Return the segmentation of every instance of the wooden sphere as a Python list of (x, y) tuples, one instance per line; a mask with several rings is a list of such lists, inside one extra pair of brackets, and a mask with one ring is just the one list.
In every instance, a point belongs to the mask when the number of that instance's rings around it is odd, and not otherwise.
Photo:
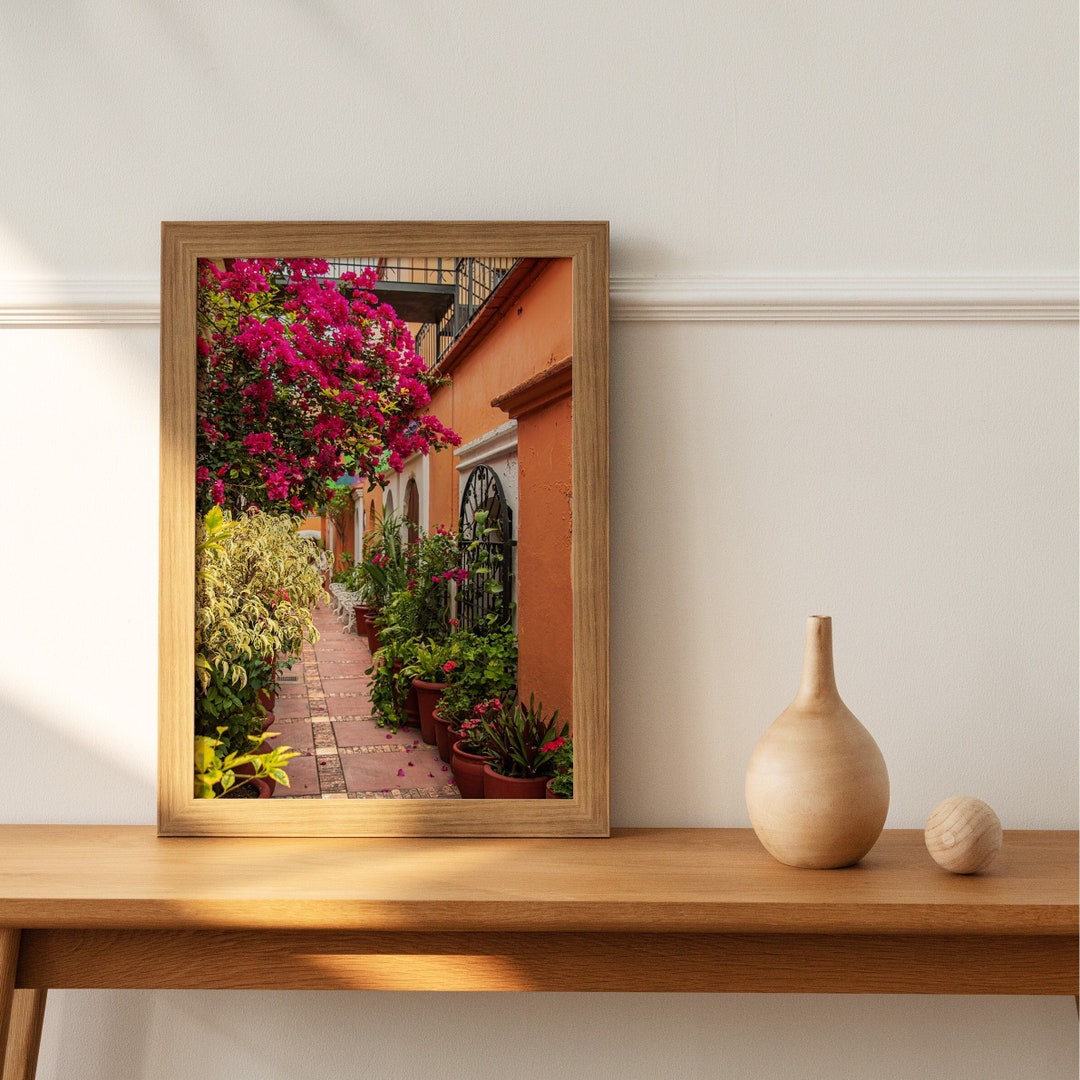
[(954, 796), (943, 801), (933, 810), (925, 825), (925, 842), (930, 855), (940, 867), (955, 874), (970, 874), (985, 869), (995, 858), (1002, 844), (1002, 831), (999, 819), (991, 807), (980, 800), (969, 796)]

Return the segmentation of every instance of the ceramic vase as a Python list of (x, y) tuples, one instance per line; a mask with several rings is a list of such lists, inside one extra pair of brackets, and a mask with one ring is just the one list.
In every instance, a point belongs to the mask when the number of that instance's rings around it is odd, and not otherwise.
[(839, 698), (834, 676), (831, 617), (813, 616), (808, 618), (802, 680), (796, 698), (766, 731), (752, 753), (746, 777), (746, 802), (753, 827), (762, 844), (778, 861), (795, 867), (833, 868), (851, 865), (863, 857), (876, 842), (884, 826), (889, 802), (889, 782), (885, 762), (875, 740)]

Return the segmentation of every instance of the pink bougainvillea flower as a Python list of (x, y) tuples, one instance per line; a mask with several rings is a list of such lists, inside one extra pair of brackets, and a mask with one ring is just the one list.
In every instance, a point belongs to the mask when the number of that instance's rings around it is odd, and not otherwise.
[[(196, 465), (213, 473), (225, 463), (264, 458), (261, 469), (240, 469), (223, 493), (229, 509), (236, 511), (266, 498), (268, 512), (306, 512), (321, 506), (325, 483), (347, 471), (370, 478), (389, 468), (400, 472), (407, 458), (460, 444), (460, 437), (428, 412), (433, 393), (443, 381), (416, 352), (414, 339), (402, 319), (373, 293), (379, 274), (373, 269), (329, 277), (329, 263), (320, 259), (228, 259), (220, 266), (208, 260), (199, 261), (197, 298), (198, 414)], [(212, 494), (203, 486), (196, 493), (204, 512)], [(285, 463), (295, 466), (288, 474), (274, 470)]]
[(403, 769), (399, 769), (397, 772), (397, 776), (402, 777), (406, 775)]
[(247, 435), (242, 439), (242, 445), (248, 450), (249, 454), (254, 455), (258, 453), (268, 453), (273, 449), (274, 443), (274, 436), (272, 432), (260, 432)]

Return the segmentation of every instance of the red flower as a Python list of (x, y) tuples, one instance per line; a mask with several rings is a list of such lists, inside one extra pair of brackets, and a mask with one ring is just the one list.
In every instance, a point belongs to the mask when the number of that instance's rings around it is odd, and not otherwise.
[(458, 663), (452, 660), (448, 660), (442, 667), (442, 670), (446, 673), (451, 673), (459, 666)]

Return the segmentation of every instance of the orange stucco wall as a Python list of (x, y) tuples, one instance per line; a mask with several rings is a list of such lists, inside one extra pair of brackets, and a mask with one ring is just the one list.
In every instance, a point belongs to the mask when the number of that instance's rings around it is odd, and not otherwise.
[[(515, 418), (518, 422), (517, 617), (519, 648), (519, 691), (527, 702), (532, 693), (548, 712), (558, 709), (561, 721), (572, 721), (573, 675), (572, 669), (571, 498), (571, 435), (572, 403), (568, 385), (544, 404), (496, 407), (490, 403), (572, 356), (572, 263), (568, 258), (549, 262), (482, 339), (452, 358), (451, 382), (434, 393), (430, 411), (468, 443)], [(430, 455), (427, 518), (431, 529), (439, 525), (457, 528), (460, 488), (455, 453), (449, 449)], [(363, 504), (370, 517), (372, 499), (381, 515), (384, 500), (380, 488), (366, 490)]]
[[(513, 308), (452, 372), (450, 385), (439, 389), (433, 397), (431, 412), (460, 435), (465, 444), (508, 421), (506, 413), (490, 404), (492, 399), (520, 384), (550, 365), (572, 353), (572, 261), (568, 259), (553, 260), (515, 303)], [(445, 451), (432, 456), (428, 519), (433, 523), (456, 524), (460, 491), (452, 453)]]
[(346, 520), (346, 528), (343, 535), (326, 515), (312, 515), (305, 518), (298, 527), (302, 530), (319, 531), (324, 548), (329, 548), (331, 531), (333, 535), (334, 560), (330, 572), (337, 572), (345, 567), (341, 556), (343, 552), (355, 553), (356, 545), (354, 515), (350, 514)]
[[(532, 693), (548, 712), (558, 708), (561, 721), (572, 721), (572, 699), (571, 470), (571, 399), (569, 393), (518, 417), (517, 612), (519, 647), (519, 692), (527, 702)], [(572, 263), (568, 258), (552, 261), (518, 298), (498, 323), (451, 371), (451, 383), (434, 394), (431, 410), (467, 443), (506, 423), (514, 413), (491, 405), (491, 401), (526, 382), (572, 354)], [(432, 455), (430, 463), (429, 522), (456, 527), (460, 495), (459, 476), (451, 450)]]
[(572, 511), (571, 470), (572, 401), (568, 394), (548, 406), (518, 417), (518, 476), (520, 512), (518, 518), (518, 576), (519, 692), (526, 702), (532, 692), (548, 711), (558, 707), (561, 721), (572, 722), (573, 680), (573, 642), (571, 560)]

